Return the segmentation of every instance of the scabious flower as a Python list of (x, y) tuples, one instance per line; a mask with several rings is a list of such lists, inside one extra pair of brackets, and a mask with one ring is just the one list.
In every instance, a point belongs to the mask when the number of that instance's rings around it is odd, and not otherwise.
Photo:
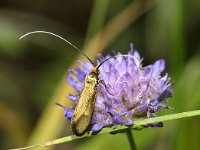
[[(151, 118), (156, 116), (164, 108), (168, 108), (167, 102), (167, 98), (171, 96), (172, 92), (172, 84), (169, 82), (170, 80), (167, 73), (162, 77), (161, 74), (165, 68), (165, 61), (162, 59), (157, 61), (151, 65), (146, 66), (142, 66), (142, 60), (138, 52), (132, 48), (131, 49), (126, 56), (119, 56), (123, 54), (117, 53), (115, 57), (110, 59), (103, 64), (99, 69), (99, 79), (105, 81), (106, 87), (102, 84), (98, 84), (95, 106), (93, 115), (91, 123), (91, 131), (98, 131), (107, 126), (125, 125), (129, 126), (134, 124), (134, 118)], [(80, 67), (69, 69), (69, 74), (67, 78), (68, 82), (77, 92), (77, 94), (69, 94), (68, 97), (70, 99), (76, 104), (78, 101), (80, 92), (81, 92), (86, 75), (90, 72), (93, 67), (91, 63), (89, 62), (84, 63), (78, 60), (79, 66)], [(67, 119), (71, 120), (74, 111), (74, 107), (69, 108), (64, 108), (64, 114)], [(110, 57), (109, 55), (105, 57), (99, 53), (98, 58), (97, 65), (101, 63), (104, 60)], [(146, 126), (162, 126), (162, 123), (156, 123)]]

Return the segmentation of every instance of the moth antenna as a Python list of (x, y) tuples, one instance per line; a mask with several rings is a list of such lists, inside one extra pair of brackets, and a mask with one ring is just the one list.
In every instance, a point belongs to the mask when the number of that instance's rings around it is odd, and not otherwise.
[(112, 58), (114, 57), (110, 57), (106, 59), (98, 65), (96, 69), (99, 70), (99, 67), (107, 61)]
[(56, 34), (51, 32), (45, 31), (31, 31), (33, 32), (29, 32), (21, 36), (19, 39), (20, 40), (32, 34), (41, 33), (52, 35), (64, 41), (73, 47), (77, 50), (88, 59), (93, 66), (95, 66), (91, 59), (84, 53), (83, 53), (81, 49), (80, 49), (70, 42), (64, 38), (59, 35)]
[(130, 57), (136, 59), (134, 56), (130, 55), (118, 55), (116, 56), (112, 56), (106, 59), (97, 66), (96, 69), (98, 70), (100, 66), (110, 59), (112, 58), (116, 58), (121, 56)]

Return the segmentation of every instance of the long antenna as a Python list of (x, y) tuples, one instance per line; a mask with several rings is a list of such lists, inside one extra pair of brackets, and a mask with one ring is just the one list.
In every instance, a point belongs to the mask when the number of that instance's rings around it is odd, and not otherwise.
[(96, 69), (98, 70), (100, 66), (110, 59), (115, 57), (113, 56), (111, 57), (110, 57), (106, 59), (98, 65)]
[(112, 58), (116, 58), (121, 56), (122, 58), (122, 56), (126, 57), (130, 57), (134, 59), (136, 59), (134, 56), (130, 55), (125, 55), (121, 54), (121, 55), (112, 56), (106, 59), (97, 66), (96, 69), (98, 70), (100, 66), (110, 59)]
[(73, 47), (77, 50), (88, 59), (93, 66), (95, 66), (91, 59), (84, 53), (83, 52), (83, 51), (70, 42), (64, 38), (54, 33), (46, 31), (31, 31), (33, 32), (29, 32), (21, 36), (19, 39), (20, 40), (26, 37), (27, 36), (32, 35), (30, 34), (42, 33), (52, 35), (64, 41)]

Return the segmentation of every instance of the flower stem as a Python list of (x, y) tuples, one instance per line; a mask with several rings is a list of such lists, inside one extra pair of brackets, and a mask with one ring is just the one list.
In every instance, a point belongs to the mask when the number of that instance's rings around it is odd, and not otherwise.
[(130, 147), (131, 150), (136, 150), (136, 145), (135, 144), (134, 137), (133, 136), (130, 128), (127, 128), (126, 133)]

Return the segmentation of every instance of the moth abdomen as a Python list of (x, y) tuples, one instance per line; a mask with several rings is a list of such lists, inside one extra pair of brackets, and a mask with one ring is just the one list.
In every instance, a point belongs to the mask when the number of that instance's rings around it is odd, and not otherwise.
[(76, 120), (72, 120), (71, 123), (72, 131), (75, 135), (80, 136), (81, 136), (86, 132), (87, 132), (88, 129), (91, 121), (90, 122), (91, 117), (84, 114), (82, 115), (81, 116), (81, 117), (75, 121)]

